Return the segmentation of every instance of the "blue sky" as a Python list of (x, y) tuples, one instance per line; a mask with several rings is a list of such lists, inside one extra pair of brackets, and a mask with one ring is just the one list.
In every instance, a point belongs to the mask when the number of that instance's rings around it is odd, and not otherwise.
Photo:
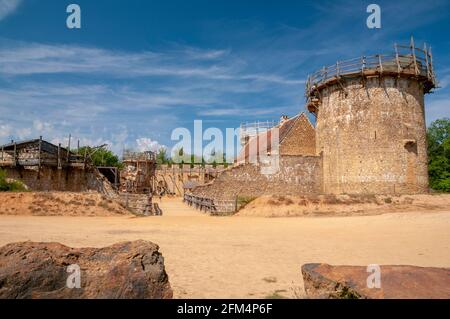
[[(108, 143), (119, 154), (122, 148), (152, 148), (175, 144), (170, 139), (172, 130), (177, 127), (192, 128), (194, 119), (202, 119), (204, 127), (238, 127), (241, 122), (259, 120), (277, 120), (281, 114), (294, 115), (304, 110), (304, 83), (308, 73), (339, 60), (382, 52), (391, 52), (394, 41), (408, 43), (410, 35), (414, 35), (416, 44), (431, 43), (440, 88), (426, 98), (426, 122), (450, 115), (450, 1), (433, 0), (425, 1), (252, 1), (187, 0), (183, 1), (43, 0), (0, 0), (0, 143), (15, 139), (35, 138), (40, 135), (53, 142), (66, 142), (69, 133), (84, 144)], [(79, 3), (82, 13), (82, 28), (78, 30), (66, 28), (66, 7), (71, 3)], [(382, 29), (366, 28), (366, 6), (375, 2), (381, 6)]]

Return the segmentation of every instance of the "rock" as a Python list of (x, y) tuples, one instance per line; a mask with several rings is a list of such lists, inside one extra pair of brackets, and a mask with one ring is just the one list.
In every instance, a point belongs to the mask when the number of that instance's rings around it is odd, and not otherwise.
[(377, 299), (391, 299), (395, 298), (404, 299), (428, 298), (435, 299), (446, 299), (450, 298), (450, 268), (445, 268), (424, 267), (410, 266), (384, 265), (380, 266), (381, 272), (380, 288), (367, 288), (367, 279), (372, 273), (367, 271), (367, 266), (334, 266), (326, 264), (321, 264), (311, 263), (302, 266), (302, 271), (306, 295), (310, 298), (354, 298)]
[[(172, 298), (173, 294), (165, 270), (163, 257), (159, 252), (159, 247), (155, 244), (147, 241), (139, 240), (138, 241), (118, 243), (104, 248), (71, 248), (58, 243), (19, 242), (0, 247), (0, 298), (73, 298), (77, 299), (92, 298), (136, 298), (140, 299), (155, 298)], [(73, 269), (68, 267), (74, 264), (80, 266), (80, 288), (67, 288), (68, 277), (74, 274)], [(76, 279), (69, 282), (76, 283)]]

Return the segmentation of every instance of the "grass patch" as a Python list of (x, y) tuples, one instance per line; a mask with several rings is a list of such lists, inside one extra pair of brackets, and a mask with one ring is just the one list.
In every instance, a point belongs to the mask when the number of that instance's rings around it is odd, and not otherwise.
[(6, 173), (4, 171), (0, 169), (0, 192), (22, 192), (27, 191), (26, 187), (25, 186), (22, 182), (18, 181), (8, 181), (6, 177)]
[(288, 299), (288, 298), (282, 295), (280, 295), (278, 291), (276, 291), (271, 294), (266, 296), (265, 299)]
[(238, 196), (237, 199), (237, 203), (238, 209), (244, 208), (247, 205), (251, 202), (256, 199), (256, 197), (242, 196)]

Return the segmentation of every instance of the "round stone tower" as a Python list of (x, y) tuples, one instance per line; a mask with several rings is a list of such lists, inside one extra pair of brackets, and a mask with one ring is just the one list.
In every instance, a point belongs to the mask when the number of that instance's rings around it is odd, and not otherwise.
[(436, 86), (431, 52), (424, 44), (424, 49), (415, 48), (412, 38), (409, 46), (395, 46), (395, 52), (387, 55), (368, 56), (337, 63), (330, 67), (324, 68), (310, 76), (306, 85), (307, 109), (316, 115), (316, 150), (323, 158), (323, 192), (339, 194), (346, 193), (389, 194), (414, 193), (423, 193), (428, 191), (428, 181), (426, 131), (424, 111), (424, 94), (429, 92)]

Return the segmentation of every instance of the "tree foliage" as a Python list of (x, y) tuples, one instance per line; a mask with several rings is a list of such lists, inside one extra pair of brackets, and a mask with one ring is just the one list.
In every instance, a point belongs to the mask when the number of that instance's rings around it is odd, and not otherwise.
[(431, 188), (439, 191), (450, 192), (450, 118), (444, 118), (433, 121), (427, 131), (428, 153), (429, 164), (428, 166), (430, 182), (430, 186)]
[(88, 146), (85, 146), (74, 152), (79, 153), (77, 154), (84, 156), (85, 153), (90, 156), (94, 165), (97, 166), (104, 166), (117, 167), (121, 168), (122, 164), (117, 155), (116, 155), (111, 151), (104, 148), (100, 148), (96, 149)]
[(226, 155), (222, 152), (214, 152), (207, 157), (186, 153), (181, 147), (180, 149), (176, 149), (172, 151), (172, 156), (167, 158), (167, 161), (163, 164), (191, 164), (191, 168), (195, 164), (200, 165), (212, 164), (214, 168), (217, 165), (224, 165), (226, 168), (230, 163), (226, 163)]
[(6, 177), (6, 173), (1, 168), (0, 171), (0, 191), (3, 192), (10, 191), (15, 192), (19, 192), (26, 191), (26, 188), (21, 181), (8, 181)]

